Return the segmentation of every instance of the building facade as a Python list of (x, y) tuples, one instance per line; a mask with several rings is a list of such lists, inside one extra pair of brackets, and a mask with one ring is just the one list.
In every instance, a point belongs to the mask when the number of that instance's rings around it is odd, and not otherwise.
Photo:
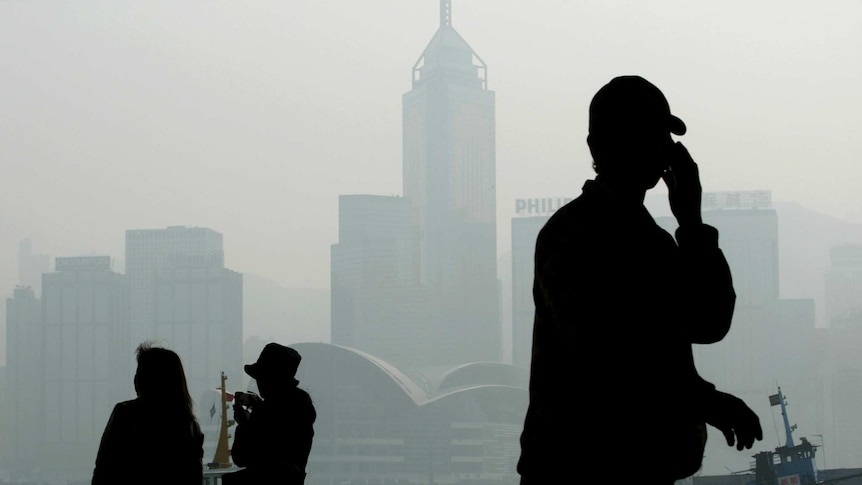
[(374, 195), (341, 195), (339, 199), (339, 242), (331, 247), (331, 341), (335, 344), (359, 349), (400, 365), (416, 367), (430, 364), (427, 349), (431, 342), (419, 337), (428, 324), (425, 287), (419, 282), (419, 241), (411, 219), (411, 207), (409, 201), (402, 197)]
[(33, 252), (32, 239), (26, 238), (19, 241), (18, 268), (18, 285), (25, 287), (31, 287), (34, 291), (37, 298), (41, 295), (41, 275), (50, 271), (50, 256), (45, 254), (38, 254)]
[(825, 275), (825, 289), (827, 321), (830, 327), (847, 327), (862, 323), (862, 244), (845, 244), (830, 248), (830, 266)]
[[(403, 126), (403, 199), (374, 196), (344, 196), (340, 201), (339, 242), (332, 248), (332, 341), (384, 356), (402, 366), (435, 366), (480, 361), (502, 360), (502, 334), (500, 326), (500, 285), (497, 275), (495, 158), (495, 94), (487, 88), (486, 65), (451, 25), (451, 1), (441, 0), (439, 27), (413, 68), (412, 89), (402, 96)], [(361, 234), (365, 241), (351, 238), (351, 234)]]
[[(243, 283), (242, 274), (221, 267), (220, 263), (213, 261), (178, 266), (174, 269), (157, 271), (154, 275), (154, 302), (155, 316), (154, 341), (178, 353), (182, 360), (190, 393), (196, 397), (219, 386), (221, 371), (237, 386), (243, 381), (242, 339)], [(198, 408), (198, 416), (203, 416), (210, 410)]]
[(125, 266), (129, 289), (129, 317), (131, 332), (129, 345), (135, 346), (139, 343), (155, 337), (154, 297), (155, 272), (172, 268), (178, 264), (185, 265), (192, 261), (212, 261), (222, 265), (224, 260), (222, 234), (211, 229), (198, 227), (172, 226), (162, 229), (141, 229), (127, 230), (125, 240)]
[(435, 372), (409, 375), (390, 363), (369, 354), (345, 347), (321, 343), (300, 343), (292, 345), (303, 357), (296, 377), (314, 401), (317, 413), (314, 442), (307, 468), (306, 482), (310, 485), (399, 485), (442, 483), (455, 485), (480, 484), (517, 484), (519, 480), (515, 467), (520, 454), (519, 438), (527, 405), (527, 370), (500, 363), (478, 363), (440, 368)]
[(42, 314), (42, 306), (33, 288), (20, 286), (13, 291), (13, 296), (6, 299), (6, 388), (11, 391), (5, 394), (0, 415), (4, 421), (2, 439), (7, 453), (3, 458), (3, 464), (14, 474), (21, 474), (30, 472), (39, 466), (38, 444), (43, 434), (42, 419), (38, 403), (44, 402), (44, 388), (42, 384), (44, 365)]
[[(718, 229), (719, 245), (725, 256), (731, 271), (736, 297), (736, 303), (731, 330), (721, 342), (706, 346), (694, 346), (700, 372), (720, 387), (751, 401), (761, 399), (765, 383), (774, 382), (778, 370), (774, 365), (777, 361), (764, 344), (773, 340), (786, 338), (778, 322), (779, 306), (778, 215), (771, 205), (771, 194), (767, 191), (717, 192), (703, 194), (702, 215), (704, 222)], [(676, 218), (669, 217), (656, 217), (656, 223), (674, 235), (677, 225)]]
[(128, 334), (128, 303), (125, 276), (112, 271), (110, 257), (106, 256), (56, 258), (54, 272), (43, 275), (42, 288), (42, 359), (43, 370), (40, 381), (44, 400), (29, 404), (37, 409), (43, 429), (38, 443), (38, 458), (46, 478), (86, 478), (91, 474), (95, 456), (103, 431), (115, 403), (134, 396), (133, 383), (128, 377), (134, 364), (134, 351), (124, 347)]
[[(215, 230), (201, 227), (172, 226), (162, 229), (139, 229), (126, 231), (126, 268), (129, 285), (130, 321), (130, 339), (126, 345), (133, 350), (140, 342), (149, 341), (176, 351), (183, 362), (192, 396), (200, 396), (207, 390), (219, 387), (221, 372), (225, 372), (232, 382), (242, 382), (242, 299), (243, 295), (242, 274), (224, 268), (223, 235)], [(199, 416), (209, 410), (198, 410)]]
[(448, 356), (438, 363), (445, 364), (482, 360), (499, 361), (502, 355), (499, 310), (499, 285), (497, 277), (496, 212), (495, 93), (487, 87), (487, 66), (451, 25), (451, 1), (445, 0), (440, 3), (440, 26), (413, 68), (412, 89), (402, 96), (403, 122), (403, 195), (412, 203), (412, 216), (420, 239), (420, 277), (429, 293), (434, 341), (438, 350), (446, 349)]

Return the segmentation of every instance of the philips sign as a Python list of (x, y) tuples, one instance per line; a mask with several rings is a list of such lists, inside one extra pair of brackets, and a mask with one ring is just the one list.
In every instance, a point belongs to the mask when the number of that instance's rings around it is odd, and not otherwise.
[(533, 198), (529, 199), (515, 199), (515, 212), (517, 216), (546, 216), (552, 214), (566, 204), (572, 200), (572, 198)]

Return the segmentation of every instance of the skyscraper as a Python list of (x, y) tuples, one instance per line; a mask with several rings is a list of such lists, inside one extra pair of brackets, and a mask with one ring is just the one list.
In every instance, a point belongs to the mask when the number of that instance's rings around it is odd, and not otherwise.
[(830, 248), (830, 267), (825, 274), (825, 288), (827, 320), (830, 327), (845, 327), (859, 324), (862, 320), (862, 244), (844, 244)]
[(38, 467), (40, 458), (37, 446), (41, 437), (43, 419), (36, 404), (44, 402), (44, 395), (42, 379), (44, 364), (42, 317), (41, 303), (32, 287), (20, 286), (13, 291), (13, 297), (6, 300), (6, 336), (7, 355), (6, 359), (7, 389), (15, 391), (4, 396), (0, 417), (4, 422), (4, 434), (0, 437), (10, 454), (2, 461), (12, 470), (19, 472), (29, 472)]
[(18, 285), (25, 287), (29, 287), (33, 289), (36, 297), (39, 298), (41, 291), (41, 275), (50, 271), (50, 257), (45, 254), (34, 254), (32, 247), (32, 239), (26, 238), (19, 241), (18, 281)]
[(408, 200), (402, 197), (375, 195), (340, 195), (339, 200), (339, 242), (331, 247), (331, 339), (334, 344), (355, 348), (403, 366), (411, 367), (429, 364), (428, 353), (422, 350), (429, 344), (421, 335), (426, 327), (425, 290), (419, 283), (419, 265), (418, 242), (410, 216), (411, 207)]
[(55, 258), (55, 272), (43, 274), (42, 282), (42, 324), (44, 339), (38, 352), (44, 371), (40, 379), (44, 390), (43, 400), (28, 404), (38, 410), (44, 431), (39, 438), (39, 458), (42, 468), (53, 474), (84, 479), (92, 472), (92, 461), (114, 403), (134, 396), (132, 380), (127, 377), (134, 361), (133, 351), (121, 345), (127, 338), (127, 291), (124, 276), (112, 271), (110, 257), (104, 256)]
[[(154, 275), (154, 287), (155, 325), (153, 338), (159, 343), (163, 343), (178, 353), (182, 360), (190, 393), (195, 399), (218, 385), (221, 371), (227, 375), (233, 388), (243, 388), (242, 348), (243, 274), (222, 267), (220, 261), (202, 261), (189, 263), (158, 271)], [(199, 408), (202, 417), (205, 410)]]
[(233, 386), (240, 387), (243, 379), (242, 366), (242, 274), (224, 268), (223, 241), (222, 234), (209, 228), (174, 226), (163, 229), (140, 229), (126, 231), (126, 267), (129, 284), (131, 340), (126, 345), (132, 350), (143, 341), (152, 340), (177, 352), (183, 360), (190, 390), (194, 398), (220, 384), (220, 372), (225, 372)]
[(213, 260), (223, 263), (223, 239), (222, 234), (208, 228), (174, 226), (163, 229), (138, 229), (126, 231), (125, 253), (126, 275), (128, 280), (131, 335), (131, 344), (135, 345), (154, 336), (154, 295), (155, 273), (160, 270), (170, 269), (174, 267), (175, 263), (192, 260)]
[(452, 26), (451, 0), (440, 0), (440, 26), (412, 69), (412, 89), (403, 95), (403, 195), (411, 202), (412, 220), (417, 229), (420, 243), (420, 281), (428, 290), (432, 333), (428, 338), (436, 349), (446, 349), (448, 355), (440, 364), (485, 360), (499, 361), (501, 357), (501, 330), (499, 326), (499, 286), (497, 278), (495, 156), (495, 94), (487, 87), (487, 65)]

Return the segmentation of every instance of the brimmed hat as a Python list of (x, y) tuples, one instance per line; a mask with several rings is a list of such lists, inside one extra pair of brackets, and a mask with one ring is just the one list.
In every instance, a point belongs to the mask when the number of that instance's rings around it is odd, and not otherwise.
[(607, 136), (621, 133), (625, 134), (644, 130), (665, 131), (678, 135), (686, 134), (686, 126), (680, 118), (671, 114), (668, 102), (663, 93), (654, 85), (640, 76), (631, 75), (616, 77), (601, 88), (592, 99), (589, 110), (589, 134), (595, 136)]
[(254, 379), (258, 379), (262, 377), (285, 378), (291, 378), (295, 375), (301, 360), (300, 354), (292, 348), (275, 343), (269, 343), (264, 347), (255, 363), (244, 365), (245, 372)]

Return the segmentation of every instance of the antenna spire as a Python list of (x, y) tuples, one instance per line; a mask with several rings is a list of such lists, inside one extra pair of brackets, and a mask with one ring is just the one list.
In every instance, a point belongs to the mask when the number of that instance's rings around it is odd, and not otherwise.
[(440, 26), (451, 26), (451, 0), (440, 0)]

